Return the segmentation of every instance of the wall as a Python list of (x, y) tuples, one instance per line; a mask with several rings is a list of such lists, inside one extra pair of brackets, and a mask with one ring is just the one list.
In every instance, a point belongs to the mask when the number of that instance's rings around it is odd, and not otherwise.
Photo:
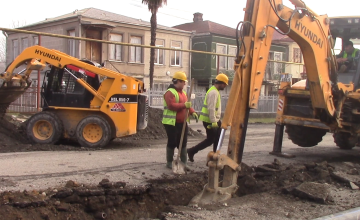
[[(142, 56), (141, 63), (133, 63), (129, 62), (130, 51), (130, 47), (126, 46), (122, 46), (121, 50), (122, 60), (118, 61), (110, 60), (110, 44), (102, 44), (102, 62), (105, 62), (106, 67), (115, 71), (119, 71), (123, 74), (130, 75), (144, 81), (146, 88), (150, 87), (149, 71), (150, 65), (150, 48), (142, 48)], [(164, 50), (164, 64), (160, 65), (155, 64), (154, 73), (154, 84), (170, 84), (173, 74), (178, 71), (184, 71), (189, 75), (190, 64), (189, 53), (181, 52), (181, 66), (170, 66), (170, 55), (171, 51)], [(111, 22), (106, 22), (107, 24), (117, 26), (114, 28), (103, 30), (103, 40), (110, 40), (110, 34), (113, 33), (122, 35), (122, 42), (130, 43), (131, 36), (138, 36), (142, 38), (142, 45), (150, 45), (151, 35), (150, 28), (126, 24), (122, 24)], [(178, 41), (182, 42), (182, 49), (190, 49), (190, 32), (177, 32), (158, 29), (156, 38), (164, 40), (165, 47), (171, 47), (171, 41)], [(82, 21), (91, 22), (96, 22), (96, 20), (87, 18)], [(84, 48), (82, 46), (82, 56), (86, 55), (85, 54)], [(81, 29), (84, 36), (86, 26)], [(167, 72), (171, 72), (168, 76)]]
[[(78, 33), (79, 27), (78, 23), (77, 18), (72, 18), (65, 21), (61, 21), (53, 22), (45, 24), (40, 24), (36, 26), (27, 26), (21, 29), (32, 31), (51, 33), (58, 34), (67, 35), (67, 31), (73, 29)], [(13, 52), (13, 40), (17, 38), (19, 43), (18, 50), (18, 54), (22, 53), (21, 48), (22, 39), (27, 38), (28, 46), (32, 46), (35, 45), (34, 38), (38, 36), (36, 35), (20, 33), (14, 33), (8, 32), (7, 44), (6, 65), (10, 64), (13, 60), (14, 53)], [(68, 39), (52, 37), (45, 36), (41, 36), (41, 45), (47, 48), (52, 49), (58, 50), (62, 52), (68, 53)], [(34, 71), (31, 76), (32, 79), (37, 79), (37, 75)], [(14, 71), (17, 72), (25, 67), (21, 66)], [(46, 69), (41, 72), (41, 80), (43, 79), (43, 75)], [(77, 45), (80, 42), (76, 42)]]
[[(301, 78), (300, 72), (301, 74), (303, 71), (303, 65), (287, 64), (285, 69), (285, 73), (289, 73), (292, 74), (292, 78)], [(294, 48), (298, 48), (300, 47), (296, 44), (298, 43), (292, 42), (294, 43), (289, 44), (289, 60), (290, 62), (294, 62), (294, 58), (293, 60), (294, 54)], [(303, 64), (303, 58), (301, 58)]]

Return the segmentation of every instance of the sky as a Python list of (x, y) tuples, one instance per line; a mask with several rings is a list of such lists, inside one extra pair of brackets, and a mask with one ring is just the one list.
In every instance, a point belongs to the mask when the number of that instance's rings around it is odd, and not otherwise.
[[(82, 1), (70, 0), (54, 1), (42, 0), (32, 1), (19, 0), (15, 1), (7, 1), (6, 6), (6, 10), (2, 10), (0, 14), (0, 27), (8, 28), (12, 28), (14, 24), (29, 24), (44, 20), (44, 19), (58, 16), (85, 8), (92, 7), (135, 18), (146, 20), (150, 20), (150, 14), (146, 6), (141, 3), (141, 0), (120, 0), (116, 1), (102, 0), (90, 0)], [(246, 5), (246, 0), (223, 0), (219, 1), (211, 0), (167, 0), (167, 5), (160, 9), (158, 15), (158, 24), (169, 26), (173, 26), (184, 23), (192, 22), (193, 13), (198, 12), (203, 13), (204, 20), (209, 20), (231, 27), (236, 28), (237, 23), (243, 19), (243, 9)], [(330, 16), (336, 16), (359, 15), (359, 9), (356, 5), (357, 0), (344, 0), (340, 1), (330, 0), (304, 0), (308, 7), (309, 7), (318, 14), (327, 14)], [(284, 0), (284, 4), (290, 6), (289, 0)]]
[[(0, 27), (11, 28), (31, 24), (50, 18), (62, 15), (78, 10), (91, 7), (135, 18), (149, 21), (151, 15), (146, 5), (142, 4), (142, 0), (120, 0), (116, 1), (102, 0), (88, 0), (84, 1), (66, 0), (52, 2), (47, 0), (27, 1), (21, 0), (6, 2), (6, 10), (2, 10), (0, 14)], [(159, 9), (157, 17), (158, 24), (171, 27), (180, 24), (192, 22), (193, 17), (193, 13), (198, 12), (203, 13), (203, 20), (209, 20), (224, 25), (235, 28), (239, 21), (243, 20), (244, 13), (242, 9), (246, 7), (246, 0), (222, 0), (218, 1), (212, 0), (167, 0), (167, 5)], [(359, 15), (359, 9), (356, 4), (357, 0), (304, 0), (307, 6), (320, 15), (326, 14), (329, 16), (346, 16)], [(294, 8), (289, 0), (283, 0), (284, 4), (289, 7)], [(337, 44), (335, 48), (339, 49), (341, 46)], [(4, 35), (0, 33), (0, 38), (4, 38)]]

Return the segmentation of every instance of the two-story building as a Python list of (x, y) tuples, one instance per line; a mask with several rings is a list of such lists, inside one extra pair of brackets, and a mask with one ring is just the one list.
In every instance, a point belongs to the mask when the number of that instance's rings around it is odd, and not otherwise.
[(300, 65), (294, 64), (288, 64), (272, 62), (268, 62), (265, 73), (263, 84), (261, 91), (261, 95), (277, 95), (278, 87), (280, 83), (280, 75), (283, 73), (287, 73), (292, 75), (292, 79), (293, 83), (294, 83), (302, 79), (305, 71), (303, 58), (302, 55), (301, 50), (297, 43), (292, 40), (289, 36), (281, 34), (275, 31), (273, 35), (271, 48), (269, 54), (268, 59), (272, 61), (284, 61), (296, 63)]
[[(192, 49), (201, 51), (214, 52), (219, 54), (236, 55), (236, 29), (225, 26), (211, 21), (203, 21), (203, 14), (199, 13), (194, 13), (193, 22), (174, 26), (176, 28), (193, 32), (192, 43)], [(212, 84), (218, 72), (226, 73), (231, 81), (234, 75), (233, 65), (234, 67), (234, 58), (231, 57), (208, 55), (193, 53), (191, 63), (191, 75), (196, 81), (196, 89), (199, 91), (206, 89)], [(300, 79), (303, 71), (303, 65), (294, 65), (271, 62), (269, 62), (267, 66), (261, 91), (261, 95), (272, 95), (277, 94), (278, 87), (281, 73), (291, 73), (294, 80)], [(269, 55), (269, 60), (284, 61), (303, 63), (301, 51), (298, 45), (286, 35), (282, 35), (278, 32), (274, 32), (273, 39)], [(225, 90), (229, 91), (232, 86), (228, 86)]]
[[(196, 50), (236, 56), (236, 30), (232, 28), (207, 20), (203, 21), (203, 13), (194, 13), (193, 22), (182, 24), (173, 27), (187, 31), (191, 31), (193, 35), (192, 40), (192, 49)], [(234, 67), (234, 58), (230, 57), (201, 54), (197, 53), (192, 53), (191, 68), (191, 77), (195, 79), (196, 90), (201, 91), (206, 90), (213, 82), (218, 72), (227, 74), (231, 82), (234, 75), (233, 65)]]
[[(8, 64), (27, 47), (39, 44), (45, 47), (58, 50), (80, 59), (88, 59), (100, 63), (104, 63), (106, 67), (137, 78), (143, 80), (149, 89), (149, 72), (150, 50), (151, 49), (133, 46), (126, 46), (94, 42), (44, 36), (31, 35), (22, 33), (16, 33), (8, 32), (7, 43), (7, 52), (6, 63)], [(150, 45), (150, 23), (142, 20), (128, 17), (94, 8), (79, 9), (67, 14), (53, 18), (46, 18), (45, 20), (19, 28), (26, 30), (64, 35), (104, 40), (137, 44)], [(171, 75), (177, 71), (184, 71), (189, 74), (190, 68), (190, 54), (177, 51), (162, 50), (161, 47), (167, 47), (183, 49), (190, 49), (190, 44), (191, 32), (174, 28), (158, 25), (157, 32), (156, 46), (160, 48), (156, 50), (154, 77), (154, 86), (168, 84), (171, 80)]]

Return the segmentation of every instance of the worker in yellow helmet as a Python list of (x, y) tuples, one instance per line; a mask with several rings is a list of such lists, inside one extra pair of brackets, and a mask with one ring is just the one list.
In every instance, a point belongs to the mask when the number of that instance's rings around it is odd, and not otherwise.
[(216, 76), (215, 83), (207, 92), (205, 98), (199, 120), (203, 121), (203, 125), (206, 130), (206, 139), (195, 146), (187, 150), (189, 161), (194, 162), (194, 156), (198, 151), (202, 150), (211, 145), (213, 145), (213, 151), (216, 152), (216, 150), (220, 135), (221, 131), (221, 123), (220, 119), (221, 115), (221, 97), (219, 91), (224, 90), (228, 83), (229, 79), (225, 74), (221, 73)]
[[(172, 170), (172, 164), (174, 153), (175, 148), (179, 148), (179, 144), (183, 125), (183, 123), (187, 123), (185, 120), (186, 113), (186, 109), (189, 109), (189, 112), (197, 121), (198, 117), (193, 108), (191, 108), (191, 102), (187, 100), (186, 92), (183, 90), (185, 85), (187, 81), (187, 77), (185, 72), (179, 71), (173, 75), (172, 83), (168, 88), (164, 95), (164, 109), (162, 122), (164, 125), (168, 138), (166, 152), (166, 161), (167, 159), (166, 167)], [(188, 127), (186, 127), (183, 140), (182, 149), (180, 153), (180, 158), (182, 162), (186, 165), (187, 159), (187, 152), (186, 147), (187, 141)]]

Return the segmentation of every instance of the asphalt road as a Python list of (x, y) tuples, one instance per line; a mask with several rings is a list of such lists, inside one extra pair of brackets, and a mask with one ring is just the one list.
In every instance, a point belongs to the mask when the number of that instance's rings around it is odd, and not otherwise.
[[(159, 178), (163, 175), (173, 175), (171, 170), (165, 168), (165, 152), (166, 140), (158, 140), (155, 142), (148, 142), (141, 140), (145, 143), (139, 147), (133, 147), (120, 141), (115, 141), (106, 149), (94, 151), (45, 151), (13, 153), (4, 153), (0, 154), (0, 191), (11, 190), (38, 189), (45, 189), (49, 187), (63, 186), (69, 179), (79, 183), (94, 184), (98, 184), (103, 178), (107, 178), (113, 181), (125, 181), (131, 184), (142, 184), (148, 179)], [(324, 139), (318, 146), (310, 148), (301, 148), (291, 143), (291, 142), (284, 133), (283, 152), (294, 154), (296, 158), (290, 159), (280, 158), (279, 160), (285, 163), (294, 163), (310, 161), (335, 160), (339, 156), (347, 156), (360, 155), (360, 148), (357, 147), (352, 150), (341, 150), (335, 146), (331, 134), (327, 134)], [(252, 124), (249, 125), (244, 154), (243, 162), (249, 165), (256, 165), (273, 162), (275, 156), (269, 154), (272, 148), (275, 125), (271, 124)], [(207, 153), (212, 149), (210, 148), (196, 154), (194, 163), (188, 162), (189, 166), (195, 171), (202, 171), (207, 170), (205, 163)], [(196, 138), (190, 137), (188, 143), (189, 148), (201, 141), (201, 138)], [(195, 130), (199, 129), (204, 131), (201, 123), (189, 125)], [(229, 134), (227, 132), (223, 147), (222, 152), (226, 152)]]

